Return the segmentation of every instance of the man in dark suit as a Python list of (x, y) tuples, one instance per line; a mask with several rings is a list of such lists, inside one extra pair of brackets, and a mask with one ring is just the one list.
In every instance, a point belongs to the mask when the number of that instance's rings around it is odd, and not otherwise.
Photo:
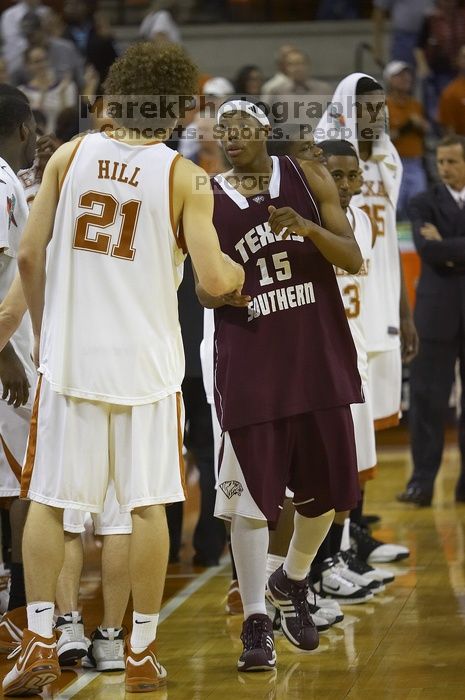
[[(445, 422), (451, 390), (454, 381), (456, 360), (459, 360), (462, 386), (465, 387), (465, 138), (461, 136), (449, 136), (438, 145), (436, 154), (438, 171), (441, 182), (411, 199), (409, 206), (409, 215), (412, 223), (415, 246), (422, 260), (422, 267), (417, 292), (415, 322), (420, 340), (419, 354), (411, 363), (410, 390), (410, 431), (414, 469), (405, 491), (398, 496), (398, 500), (424, 506), (431, 505), (435, 478), (440, 467), (444, 442)], [(459, 442), (461, 457), (461, 471), (455, 494), (457, 501), (465, 501), (465, 391), (462, 391)]]

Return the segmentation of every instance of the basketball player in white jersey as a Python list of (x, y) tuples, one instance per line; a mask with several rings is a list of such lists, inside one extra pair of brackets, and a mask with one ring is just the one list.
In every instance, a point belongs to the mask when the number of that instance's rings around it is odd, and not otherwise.
[[(402, 173), (401, 161), (388, 135), (384, 91), (372, 77), (362, 73), (353, 73), (339, 83), (332, 98), (333, 103), (320, 121), (318, 139), (323, 140), (328, 133), (333, 138), (347, 139), (353, 144), (360, 158), (364, 182), (361, 195), (352, 199), (352, 204), (362, 207), (368, 214), (376, 227), (377, 235), (373, 251), (366, 306), (364, 310), (368, 357), (369, 384), (376, 430), (396, 426), (399, 420), (402, 372), (402, 360), (407, 363), (416, 355), (418, 342), (404, 283), (397, 238), (396, 209)], [(408, 556), (408, 549), (391, 544), (381, 549), (379, 541), (367, 538), (357, 525), (352, 525), (352, 533), (364, 554), (372, 561), (390, 561)], [(361, 523), (364, 493), (353, 517)]]
[[(177, 119), (151, 120), (151, 136), (141, 133), (141, 121), (120, 113), (115, 138), (97, 132), (60, 147), (48, 164), (19, 251), (19, 266), (35, 335), (35, 356), (42, 377), (35, 398), (35, 412), (21, 488), (32, 499), (23, 542), (29, 620), (16, 663), (3, 682), (4, 695), (40, 689), (60, 675), (52, 626), (56, 584), (63, 560), (62, 510), (68, 507), (94, 512), (101, 512), (110, 475), (122, 510), (132, 514), (130, 569), (135, 622), (126, 650), (126, 689), (130, 692), (150, 692), (166, 682), (166, 671), (155, 658), (155, 640), (168, 556), (168, 539), (164, 504), (184, 500), (182, 453), (182, 400), (180, 389), (184, 367), (176, 294), (181, 275), (184, 239), (202, 285), (213, 295), (221, 295), (243, 287), (244, 270), (222, 254), (212, 222), (213, 198), (206, 173), (167, 148), (160, 139), (161, 128), (167, 138)], [(193, 95), (197, 76), (195, 67), (178, 46), (158, 50), (150, 43), (133, 45), (111, 68), (105, 86), (107, 95), (123, 96), (122, 102), (132, 102), (134, 95)]]
[[(33, 389), (35, 381), (35, 369), (30, 359), (32, 347), (32, 331), (29, 319), (24, 319), (16, 325), (14, 335), (0, 353), (0, 379), (2, 383), (2, 400), (0, 406), (0, 498), (7, 499), (2, 503), (9, 503), (12, 545), (11, 582), (8, 611), (25, 604), (25, 597), (21, 553), (22, 532), (28, 504), (19, 501), (19, 482), (22, 462), (28, 431)], [(16, 174), (22, 168), (30, 166), (34, 158), (36, 138), (36, 125), (27, 99), (20, 91), (10, 85), (0, 85), (0, 301), (5, 298), (17, 273), (16, 249), (28, 215), (28, 209), (22, 186)]]
[[(90, 648), (78, 606), (79, 587), (83, 562), (83, 549), (81, 535), (84, 531), (86, 512), (68, 509), (64, 511), (65, 557), (57, 588), (57, 603), (58, 615), (55, 626), (58, 638), (57, 650), (60, 666), (72, 665), (79, 659), (87, 655), (83, 663), (98, 670), (124, 670), (123, 628), (121, 627), (130, 592), (129, 576), (127, 566), (131, 517), (129, 513), (120, 513), (112, 483), (106, 496), (103, 513), (93, 516), (95, 535), (104, 537), (102, 545), (102, 575), (103, 613), (102, 624), (91, 634), (92, 642)], [(12, 573), (8, 609), (0, 620), (0, 654), (7, 654), (14, 650), (21, 641), (27, 622), (21, 554), (21, 543), (28, 502), (15, 500), (10, 510), (12, 515), (13, 551)], [(2, 420), (2, 437), (6, 443), (1, 455), (7, 466), (2, 484), (8, 496), (19, 493), (20, 474), (27, 444), (32, 403), (30, 398), (26, 405), (16, 409), (0, 404), (0, 416)], [(33, 396), (36, 372), (31, 356), (32, 344), (32, 331), (29, 316), (24, 317), (27, 307), (21, 287), (15, 279), (0, 306), (0, 349), (4, 347), (14, 330), (13, 345), (24, 346), (20, 361), (26, 372)], [(42, 164), (33, 182), (21, 176), (35, 168), (19, 171), (18, 177), (30, 208), (38, 191), (46, 163), (59, 144), (74, 136), (57, 130), (56, 138), (42, 135), (36, 145), (36, 162)], [(15, 195), (23, 201), (23, 192), (19, 189)], [(5, 288), (9, 287), (8, 280), (3, 279)], [(27, 100), (18, 90), (19, 99)]]
[[(377, 238), (373, 249), (372, 270), (366, 311), (367, 345), (369, 356), (369, 368), (374, 417), (378, 428), (387, 427), (397, 424), (400, 404), (401, 366), (400, 346), (402, 341), (404, 361), (409, 362), (417, 351), (417, 338), (403, 284), (399, 255), (395, 214), (402, 172), (400, 159), (387, 133), (384, 102), (384, 92), (381, 86), (368, 75), (354, 72), (339, 83), (333, 96), (333, 109), (329, 108), (318, 126), (322, 133), (332, 131), (340, 134), (336, 138), (348, 139), (353, 144), (360, 157), (364, 182), (361, 194), (352, 200), (352, 204), (364, 208), (376, 226)], [(354, 104), (356, 99), (360, 105), (358, 110)]]

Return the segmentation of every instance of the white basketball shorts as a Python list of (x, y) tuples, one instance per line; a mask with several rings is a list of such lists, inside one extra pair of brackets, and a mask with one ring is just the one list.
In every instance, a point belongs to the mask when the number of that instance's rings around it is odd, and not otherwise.
[(354, 431), (357, 459), (357, 467), (359, 472), (373, 468), (377, 462), (375, 434), (371, 401), (371, 396), (367, 386), (363, 383), (363, 388), (365, 399), (365, 403), (353, 404), (350, 405), (354, 427)]
[(35, 501), (49, 505), (98, 513), (102, 512), (108, 485), (113, 479), (121, 512), (128, 512), (138, 507), (175, 502), (185, 500), (185, 481), (182, 451), (184, 416), (182, 397), (179, 392), (154, 403), (134, 406), (114, 405), (69, 397), (53, 391), (43, 376), (37, 385), (25, 464), (22, 474), (21, 495)]
[(368, 384), (376, 430), (385, 429), (399, 424), (401, 400), (402, 368), (400, 349), (378, 352), (368, 353)]
[(0, 497), (19, 497), (21, 472), (28, 438), (31, 413), (29, 408), (21, 407), (16, 409), (8, 405), (6, 401), (0, 400)]
[[(124, 535), (131, 534), (132, 530), (132, 519), (130, 513), (120, 513), (120, 506), (116, 497), (115, 489), (113, 481), (109, 482), (102, 513), (96, 513), (92, 514), (94, 530), (94, 534), (102, 536), (109, 535)], [(85, 523), (89, 514), (81, 510), (75, 510), (65, 509), (63, 522), (65, 532), (78, 534), (85, 532)]]

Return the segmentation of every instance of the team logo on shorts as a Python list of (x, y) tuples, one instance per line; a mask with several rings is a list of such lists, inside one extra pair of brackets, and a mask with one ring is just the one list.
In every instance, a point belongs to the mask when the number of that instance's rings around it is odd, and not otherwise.
[(14, 213), (16, 204), (16, 199), (13, 193), (11, 198), (7, 196), (7, 206), (8, 224), (8, 228), (10, 228), (12, 223), (17, 228), (17, 223), (15, 219)]
[(227, 497), (230, 500), (234, 495), (241, 496), (244, 489), (241, 483), (234, 480), (229, 480), (231, 481), (226, 481), (219, 484), (219, 487)]

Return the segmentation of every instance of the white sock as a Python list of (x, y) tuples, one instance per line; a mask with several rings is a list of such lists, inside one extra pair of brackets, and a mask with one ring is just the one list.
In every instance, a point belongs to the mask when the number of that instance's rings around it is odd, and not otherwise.
[(285, 559), (284, 557), (268, 553), (267, 557), (266, 570), (266, 579), (268, 580), (269, 577), (284, 563)]
[(343, 531), (341, 541), (341, 545), (340, 547), (341, 551), (345, 551), (349, 550), (351, 546), (350, 539), (350, 518), (346, 518), (344, 521)]
[(231, 543), (237, 572), (245, 619), (254, 614), (266, 614), (265, 599), (266, 568), (267, 554), (269, 539), (268, 526), (266, 521), (242, 517), (234, 514), (231, 524)]
[(294, 518), (294, 532), (290, 543), (288, 552), (284, 564), (284, 569), (289, 579), (297, 581), (301, 581), (307, 577), (312, 562), (320, 546), (327, 534), (334, 518), (335, 511), (331, 510), (317, 517), (309, 518), (300, 515), (296, 510)]
[(43, 637), (48, 638), (53, 637), (54, 611), (54, 602), (49, 602), (39, 601), (27, 605), (27, 611), (28, 629), (33, 632)]
[(140, 653), (150, 645), (156, 638), (157, 627), (159, 616), (159, 614), (153, 614), (149, 615), (133, 612), (133, 625), (130, 643), (131, 649), (136, 653)]

